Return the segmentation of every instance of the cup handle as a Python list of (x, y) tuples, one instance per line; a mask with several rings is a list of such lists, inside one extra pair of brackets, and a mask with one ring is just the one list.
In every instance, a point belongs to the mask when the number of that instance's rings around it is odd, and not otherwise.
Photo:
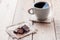
[(35, 13), (31, 13), (31, 9), (33, 12), (34, 8), (32, 8), (28, 10), (29, 15), (30, 14), (34, 14)]

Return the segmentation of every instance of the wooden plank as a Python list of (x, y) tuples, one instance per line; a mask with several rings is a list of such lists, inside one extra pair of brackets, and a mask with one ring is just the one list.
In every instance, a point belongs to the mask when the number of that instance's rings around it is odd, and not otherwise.
[(33, 40), (38, 40), (36, 39), (41, 40), (56, 40), (55, 37), (55, 33), (54, 26), (53, 22), (50, 24), (39, 23), (35, 23), (34, 26), (34, 28), (35, 26), (38, 30), (37, 34), (33, 35)]
[(29, 10), (32, 6), (33, 2), (33, 0), (18, 0), (17, 3), (16, 12), (15, 10), (14, 21), (13, 19), (14, 24), (17, 23), (27, 20), (27, 18), (31, 17), (30, 16), (28, 12), (28, 8)]
[(60, 40), (60, 1), (59, 3), (60, 0), (52, 0), (53, 8), (54, 16), (55, 22), (55, 26), (56, 32), (57, 40)]
[(55, 24), (56, 34), (57, 40), (60, 40), (60, 19), (55, 19)]
[[(27, 17), (28, 19), (30, 15), (28, 13), (28, 8), (29, 10), (32, 6), (33, 2), (33, 0), (17, 0), (17, 5), (14, 17), (13, 22), (13, 24), (16, 24), (27, 20)], [(30, 35), (28, 36), (21, 39), (22, 40), (31, 40), (32, 39), (32, 35)]]
[(16, 4), (16, 0), (0, 0), (0, 40), (8, 40), (8, 34), (6, 32), (6, 27), (12, 24), (13, 17), (15, 9)]
[(59, 3), (60, 0), (52, 0), (53, 8), (53, 9), (55, 20), (59, 20), (60, 18), (60, 10), (59, 12), (60, 8), (60, 1)]

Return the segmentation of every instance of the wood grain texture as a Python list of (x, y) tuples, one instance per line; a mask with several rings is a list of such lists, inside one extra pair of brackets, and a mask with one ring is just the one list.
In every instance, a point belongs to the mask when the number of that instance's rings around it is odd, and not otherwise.
[[(17, 6), (15, 12), (14, 18), (13, 22), (16, 23), (17, 23), (28, 20), (30, 16), (28, 12), (28, 9), (32, 8), (33, 0), (17, 0)], [(28, 19), (27, 20), (27, 18), (28, 18)]]
[(12, 24), (12, 23), (14, 12), (16, 5), (16, 0), (0, 0), (0, 40), (8, 40), (8, 34), (6, 32), (6, 27)]
[(59, 3), (60, 0), (52, 0), (53, 9), (55, 20), (60, 20), (60, 1)]
[(34, 28), (35, 26), (38, 30), (37, 35), (36, 33), (33, 37), (33, 40), (56, 40), (55, 37), (54, 25), (53, 22), (50, 24), (45, 24), (41, 23), (43, 24), (39, 23), (35, 23)]
[(53, 8), (54, 15), (55, 23), (56, 34), (57, 40), (60, 40), (60, 1), (59, 3), (60, 0), (52, 0)]

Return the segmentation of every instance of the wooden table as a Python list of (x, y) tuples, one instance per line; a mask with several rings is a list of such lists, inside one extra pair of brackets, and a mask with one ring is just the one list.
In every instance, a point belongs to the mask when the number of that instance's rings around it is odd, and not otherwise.
[[(35, 2), (42, 1), (46, 1), (50, 3), (53, 10), (54, 18), (53, 22), (52, 22), (49, 24), (38, 23), (34, 23), (34, 26), (37, 27), (38, 31), (37, 34), (34, 35), (32, 34), (20, 40), (60, 40), (60, 20), (59, 16), (60, 10), (60, 1), (59, 3), (60, 0), (8, 0), (10, 1), (7, 0), (3, 1), (5, 0), (1, 0), (0, 7), (1, 12), (0, 13), (1, 13), (0, 17), (1, 15), (0, 20), (0, 24), (1, 22), (0, 26), (1, 26), (0, 30), (1, 34), (0, 33), (1, 37), (0, 35), (0, 40), (8, 40), (8, 37), (9, 39), (10, 40), (13, 40), (9, 38), (7, 34), (5, 32), (6, 26), (13, 24), (16, 24), (23, 21), (27, 19), (27, 17), (31, 17), (30, 16), (27, 11), (28, 11), (29, 8), (33, 7), (33, 5)], [(21, 6), (21, 4), (22, 4), (22, 5)]]

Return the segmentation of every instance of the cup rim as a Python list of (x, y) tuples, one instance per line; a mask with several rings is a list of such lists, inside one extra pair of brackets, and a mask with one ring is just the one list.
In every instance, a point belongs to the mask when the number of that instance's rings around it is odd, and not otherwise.
[[(47, 5), (49, 6), (48, 8), (39, 8), (34, 6), (34, 8), (41, 9), (46, 9), (50, 8), (50, 6), (51, 5)], [(40, 2), (44, 2), (49, 4), (48, 2), (42, 1)], [(34, 5), (38, 3), (40, 3), (38, 2), (36, 3), (34, 3)]]
[(50, 9), (50, 7), (46, 8), (41, 8), (33, 7), (36, 9), (40, 9), (41, 10), (46, 9)]

